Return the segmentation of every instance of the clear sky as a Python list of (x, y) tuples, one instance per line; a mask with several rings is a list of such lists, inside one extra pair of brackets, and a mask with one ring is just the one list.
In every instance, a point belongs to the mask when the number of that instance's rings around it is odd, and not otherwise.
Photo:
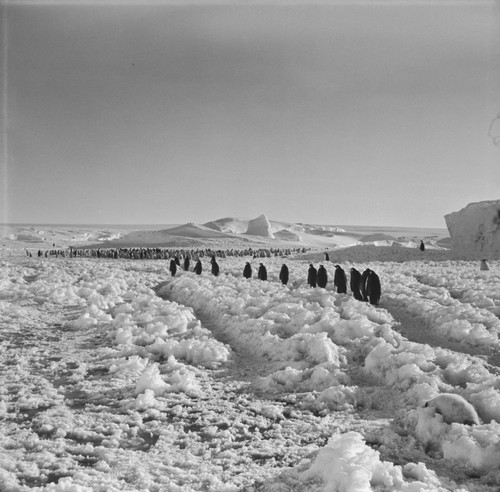
[(500, 198), (500, 150), (488, 136), (488, 127), (500, 111), (500, 1), (304, 1), (94, 2), (2, 0), (2, 90), (3, 114), (0, 218), (5, 222), (161, 224), (208, 221), (228, 216), (254, 218), (263, 213), (271, 220), (328, 224), (445, 227), (443, 216), (472, 202)]

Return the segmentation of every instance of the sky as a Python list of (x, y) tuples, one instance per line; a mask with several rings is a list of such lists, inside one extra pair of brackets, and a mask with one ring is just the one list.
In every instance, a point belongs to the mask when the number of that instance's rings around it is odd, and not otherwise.
[(270, 220), (327, 224), (445, 227), (444, 215), (477, 201), (500, 199), (500, 149), (488, 135), (488, 128), (500, 112), (500, 4), (499, 0), (369, 1), (205, 1), (99, 2), (2, 0), (2, 147), (0, 219), (7, 223), (118, 224), (160, 224), (201, 223), (229, 216), (252, 219), (264, 213)]

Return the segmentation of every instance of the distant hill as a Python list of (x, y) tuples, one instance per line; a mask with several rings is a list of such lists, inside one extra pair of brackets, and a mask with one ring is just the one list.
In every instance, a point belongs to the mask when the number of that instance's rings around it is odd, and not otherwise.
[(214, 230), (219, 232), (240, 234), (245, 232), (248, 227), (248, 219), (245, 219), (233, 217), (227, 217), (208, 222), (203, 225), (203, 226)]
[(203, 225), (197, 225), (193, 223), (188, 223), (183, 225), (159, 231), (159, 233), (171, 236), (177, 236), (195, 238), (217, 238), (226, 237), (226, 234), (207, 227)]
[(424, 240), (427, 248), (449, 248), (450, 240), (446, 230), (396, 227), (315, 225), (313, 224), (268, 220), (264, 214), (254, 219), (228, 216), (208, 222), (202, 225), (190, 222), (182, 225), (162, 226), (161, 230), (147, 230), (146, 226), (67, 226), (9, 225), (0, 230), (3, 247), (25, 244), (27, 248), (39, 247), (46, 248), (55, 244), (55, 247), (112, 248), (147, 247), (232, 249), (281, 247), (285, 248), (304, 247), (323, 251), (357, 245), (390, 246), (401, 246), (407, 248), (417, 248), (420, 240)]
[(132, 231), (117, 239), (106, 241), (106, 244), (92, 244), (87, 247), (123, 248), (128, 247), (169, 247), (173, 248), (178, 247), (182, 248), (189, 247), (201, 247), (212, 242), (224, 242), (230, 238), (228, 234), (214, 230), (205, 226), (192, 223), (188, 223), (183, 225), (157, 231), (139, 230)]

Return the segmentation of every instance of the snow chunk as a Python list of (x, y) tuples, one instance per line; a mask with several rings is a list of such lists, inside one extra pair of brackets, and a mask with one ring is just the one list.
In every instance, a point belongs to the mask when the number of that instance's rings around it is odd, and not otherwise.
[(160, 394), (164, 392), (168, 389), (168, 384), (164, 382), (160, 374), (159, 367), (156, 363), (145, 368), (143, 372), (139, 378), (136, 385), (136, 394), (139, 394), (148, 390), (152, 391), (155, 394)]
[[(166, 376), (167, 381), (164, 381), (158, 364), (154, 363), (150, 365), (143, 371), (136, 384), (135, 394), (139, 394), (148, 390), (152, 391), (154, 395), (161, 395), (165, 393), (174, 393), (183, 392), (190, 395), (200, 396), (203, 392), (200, 385), (196, 378), (195, 374), (186, 367), (178, 364), (174, 357), (170, 356), (168, 361), (164, 368), (170, 370), (176, 367), (180, 367), (180, 370), (175, 370), (170, 374)], [(151, 395), (150, 393), (135, 403), (139, 405), (146, 405), (152, 403)]]
[(115, 359), (113, 364), (110, 365), (109, 370), (110, 373), (120, 373), (118, 374), (128, 373), (139, 374), (143, 372), (145, 368), (149, 361), (140, 357), (136, 355), (134, 355), (127, 358), (121, 358)]
[(433, 408), (435, 411), (443, 416), (443, 420), (448, 423), (456, 422), (471, 425), (479, 425), (479, 418), (474, 407), (462, 397), (460, 395), (447, 393), (443, 393), (428, 401), (425, 405), (427, 407)]
[(319, 477), (324, 481), (323, 491), (361, 492), (370, 492), (374, 489), (379, 487), (392, 490), (409, 491), (440, 490), (435, 487), (436, 481), (432, 472), (425, 470), (425, 465), (419, 464), (418, 474), (424, 481), (413, 482), (409, 483), (404, 480), (402, 468), (391, 463), (381, 461), (378, 452), (367, 446), (361, 434), (354, 432), (348, 432), (342, 435), (334, 436), (328, 441), (327, 446), (320, 450), (312, 466), (301, 475), (304, 480), (312, 480)]

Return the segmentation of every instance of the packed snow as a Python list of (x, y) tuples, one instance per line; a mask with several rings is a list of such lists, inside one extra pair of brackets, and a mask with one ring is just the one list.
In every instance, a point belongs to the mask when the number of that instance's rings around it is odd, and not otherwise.
[[(35, 254), (41, 245), (6, 235), (0, 263), (1, 378), (0, 383), (0, 491), (275, 491), (498, 491), (500, 487), (500, 318), (500, 262), (490, 261), (488, 271), (479, 270), (479, 262), (460, 260), (439, 245), (439, 238), (428, 239), (426, 252), (419, 251), (416, 236), (394, 237), (388, 230), (371, 242), (359, 240), (362, 235), (353, 232), (351, 247), (339, 247), (337, 235), (350, 233), (332, 226), (300, 252), (286, 253), (287, 242), (268, 238), (267, 246), (276, 248), (271, 255), (224, 254), (222, 242), (217, 259), (221, 274), (211, 275), (209, 254), (197, 253), (204, 266), (201, 276), (179, 267), (175, 276), (169, 273), (169, 260)], [(349, 277), (350, 268), (374, 270), (381, 278), (382, 292), (379, 306), (356, 300), (351, 293), (338, 294), (333, 285), (335, 265), (341, 265)], [(306, 281), (309, 263), (326, 266), (329, 281), (326, 288), (310, 288)], [(77, 246), (72, 232), (57, 236), (58, 247)], [(283, 263), (289, 267), (289, 283), (283, 286), (278, 277)], [(256, 278), (259, 262), (267, 266), (267, 282)], [(248, 280), (241, 275), (247, 260), (255, 272)], [(255, 238), (254, 248), (263, 248), (262, 238)]]

